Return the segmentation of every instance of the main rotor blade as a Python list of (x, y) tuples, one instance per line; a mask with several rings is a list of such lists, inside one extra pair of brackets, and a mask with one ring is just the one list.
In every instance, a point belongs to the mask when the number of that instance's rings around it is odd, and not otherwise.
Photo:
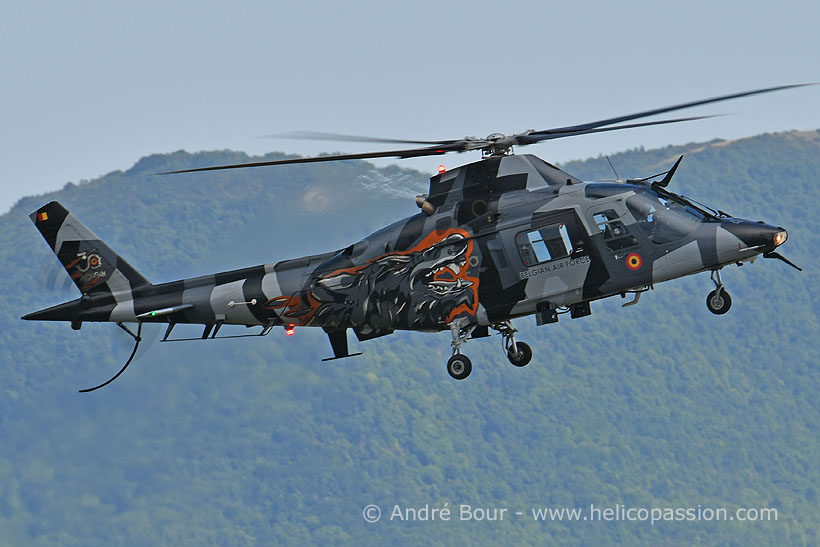
[(332, 155), (297, 158), (259, 162), (213, 166), (158, 173), (158, 175), (165, 175), (244, 168), (279, 165), (312, 163), (336, 161), (340, 160), (367, 159), (391, 157), (404, 159), (406, 158), (439, 155), (455, 151), (459, 152), (465, 150), (449, 147), (426, 147), (422, 148), (365, 153)]
[[(160, 175), (165, 175), (244, 168), (280, 165), (313, 163), (343, 160), (384, 158), (393, 157), (402, 159), (446, 154), (450, 152), (461, 152), (480, 149), (487, 145), (486, 141), (478, 139), (474, 141), (468, 140), (453, 141), (440, 146), (373, 152), (319, 156), (236, 164), (212, 166), (157, 173)], [(592, 129), (559, 135), (548, 135), (532, 137), (523, 135), (519, 140), (518, 144), (522, 145), (533, 144), (540, 141), (585, 134), (618, 130), (645, 126), (667, 124), (716, 117), (714, 116), (699, 116), (693, 117), (645, 122), (611, 127)]]
[(656, 125), (661, 125), (712, 118), (721, 116), (723, 115), (705, 115), (690, 117), (642, 122), (606, 127), (592, 128), (556, 134), (531, 134), (519, 137), (519, 145), (528, 145), (543, 141), (574, 136), (641, 127)]
[(574, 135), (581, 134), (577, 132), (622, 122), (692, 107), (703, 105), (749, 96), (805, 86), (816, 85), (812, 83), (807, 83), (803, 84), (794, 84), (760, 89), (715, 97), (707, 99), (689, 102), (671, 106), (654, 109), (623, 116), (596, 121), (578, 125), (547, 129), (530, 133), (530, 136), (535, 136), (570, 133)]
[(452, 144), (455, 140), (432, 141), (428, 140), (413, 140), (373, 137), (310, 131), (294, 131), (262, 136), (262, 138), (287, 139), (334, 141), (340, 141), (394, 144), (398, 143), (402, 144), (441, 145)]
[(494, 154), (507, 149), (511, 146), (524, 146), (542, 141), (579, 135), (696, 120), (714, 117), (713, 115), (699, 116), (618, 125), (614, 124), (673, 111), (749, 96), (805, 86), (818, 85), (813, 83), (806, 83), (779, 86), (737, 93), (650, 110), (628, 115), (577, 125), (554, 128), (538, 131), (531, 131), (497, 139), (487, 139), (467, 138), (456, 140), (434, 141), (419, 141), (347, 135), (328, 133), (302, 132), (288, 135), (292, 138), (300, 138), (326, 140), (343, 140), (363, 142), (418, 144), (429, 145), (417, 148), (350, 154), (343, 154), (205, 167), (158, 173), (162, 175), (266, 166), (325, 162), (343, 160), (385, 158), (390, 157), (403, 159), (407, 158), (440, 155), (450, 152), (463, 152), (473, 150), (481, 150)]

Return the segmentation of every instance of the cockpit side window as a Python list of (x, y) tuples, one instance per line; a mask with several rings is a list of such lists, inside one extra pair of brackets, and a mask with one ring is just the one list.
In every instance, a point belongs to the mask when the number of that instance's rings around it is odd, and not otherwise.
[(674, 201), (662, 199), (653, 192), (642, 192), (627, 198), (627, 206), (636, 220), (639, 227), (654, 244), (665, 244), (680, 240), (690, 233), (705, 218), (703, 214), (692, 208), (678, 203)]
[(546, 226), (533, 230), (521, 232), (516, 237), (516, 243), (522, 261), (526, 266), (530, 266), (556, 259), (568, 257), (573, 250), (572, 244), (565, 224), (561, 223)]
[(606, 244), (610, 249), (615, 250), (622, 249), (636, 245), (638, 242), (628, 231), (625, 225), (619, 218), (618, 214), (612, 209), (607, 209), (594, 214), (593, 219), (603, 237)]

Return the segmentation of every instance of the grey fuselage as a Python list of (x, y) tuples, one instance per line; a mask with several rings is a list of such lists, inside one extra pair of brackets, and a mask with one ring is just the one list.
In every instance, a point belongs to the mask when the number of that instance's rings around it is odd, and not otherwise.
[[(530, 154), (488, 158), (432, 177), (428, 194), (420, 198), (424, 211), (386, 227), (343, 250), (157, 285), (146, 282), (118, 257), (97, 250), (101, 242), (84, 243), (79, 235), (68, 253), (62, 247), (72, 242), (66, 226), (56, 226), (53, 248), (74, 279), (75, 257), (94, 256), (103, 282), (77, 300), (31, 314), (26, 319), (89, 321), (318, 326), (332, 332), (352, 328), (362, 340), (401, 330), (439, 331), (456, 321), (461, 325), (491, 325), (513, 318), (624, 293), (675, 278), (751, 259), (776, 247), (773, 238), (782, 228), (751, 221), (716, 216), (671, 198), (666, 191), (646, 184), (585, 183)], [(86, 261), (84, 275), (93, 271)]]

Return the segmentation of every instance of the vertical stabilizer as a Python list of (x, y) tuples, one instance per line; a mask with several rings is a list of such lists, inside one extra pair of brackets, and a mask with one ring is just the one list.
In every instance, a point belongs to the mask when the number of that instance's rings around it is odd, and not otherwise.
[(105, 291), (116, 293), (128, 292), (140, 286), (149, 285), (149, 281), (118, 255), (90, 230), (59, 203), (53, 200), (30, 215), (30, 217), (64, 267), (75, 284), (84, 295)]

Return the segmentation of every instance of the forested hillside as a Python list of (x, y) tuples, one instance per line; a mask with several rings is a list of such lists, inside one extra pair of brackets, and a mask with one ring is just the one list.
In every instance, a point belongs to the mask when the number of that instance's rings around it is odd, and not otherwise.
[[(662, 544), (816, 544), (820, 539), (820, 414), (819, 235), (816, 225), (820, 195), (820, 133), (796, 132), (622, 153), (610, 157), (622, 177), (640, 177), (668, 169), (679, 154), (686, 154), (671, 188), (740, 217), (764, 220), (790, 230), (783, 254), (805, 269), (801, 273), (774, 259), (725, 269), (723, 278), (735, 302), (727, 316), (714, 316), (705, 308), (705, 296), (713, 287), (707, 274), (658, 285), (634, 307), (622, 308), (620, 298), (592, 303), (592, 316), (537, 328), (532, 317), (514, 323), (536, 354), (531, 365), (518, 370), (505, 360), (498, 337), (468, 342), (474, 373), (462, 383), (450, 379), (445, 370), (450, 334), (403, 333), (353, 345), (363, 356), (323, 364), (331, 349), (322, 330), (300, 329), (290, 338), (277, 328), (269, 337), (155, 344), (115, 383), (91, 395), (76, 393), (118, 371), (131, 347), (113, 338), (116, 326), (87, 324), (77, 333), (67, 325), (22, 322), (23, 314), (75, 297), (54, 274), (55, 259), (27, 216), (48, 200), (59, 200), (154, 283), (341, 248), (393, 220), (418, 212), (412, 197), (426, 190), (426, 174), (354, 162), (158, 177), (152, 173), (203, 165), (258, 160), (233, 151), (147, 156), (129, 169), (21, 201), (0, 220), (0, 299), (0, 544), (138, 545), (369, 544), (539, 544), (553, 541), (585, 545), (619, 542)], [(537, 522), (527, 517), (531, 507), (590, 507), (776, 507), (777, 522)], [(446, 502), (453, 513), (451, 521), (406, 522), (388, 519), (393, 505), (443, 507)], [(465, 522), (458, 519), (460, 504), (525, 512), (494, 522)], [(584, 179), (614, 178), (604, 157), (564, 164), (562, 168)], [(379, 523), (364, 522), (362, 509), (377, 503), (384, 513)]]

